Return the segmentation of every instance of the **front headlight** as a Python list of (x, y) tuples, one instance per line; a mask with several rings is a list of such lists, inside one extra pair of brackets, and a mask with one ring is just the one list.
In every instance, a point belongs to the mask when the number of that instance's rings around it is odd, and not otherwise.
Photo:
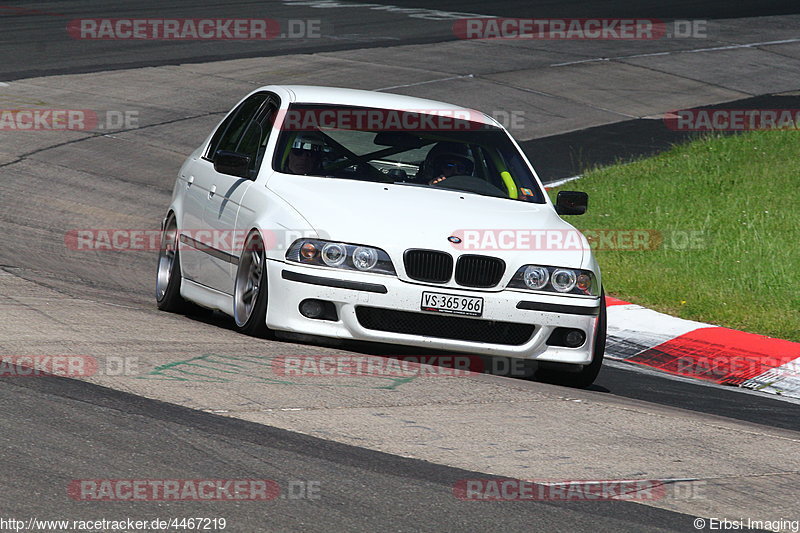
[(517, 270), (506, 288), (554, 292), (565, 294), (573, 294), (587, 296), (600, 296), (600, 291), (594, 273), (590, 271), (578, 269), (571, 269), (551, 266), (525, 265)]
[(335, 243), (327, 243), (322, 247), (321, 256), (323, 262), (330, 267), (339, 267), (345, 262), (348, 256), (345, 244)]
[(567, 293), (576, 287), (577, 275), (575, 271), (567, 269), (558, 269), (553, 272), (551, 283), (555, 290), (562, 293)]
[(366, 247), (358, 247), (353, 252), (352, 258), (354, 266), (358, 269), (364, 271), (368, 271), (375, 267), (379, 259), (377, 249)]
[(540, 290), (546, 286), (550, 278), (549, 272), (545, 267), (530, 265), (525, 267), (522, 273), (523, 280), (527, 288), (534, 290)]
[(387, 253), (381, 249), (367, 246), (325, 241), (314, 239), (299, 239), (292, 244), (286, 254), (287, 261), (310, 265), (341, 269), (390, 275), (397, 274)]

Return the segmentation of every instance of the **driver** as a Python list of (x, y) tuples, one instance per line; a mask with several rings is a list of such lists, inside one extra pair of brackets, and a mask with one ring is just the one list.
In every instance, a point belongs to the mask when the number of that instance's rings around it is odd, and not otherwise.
[(306, 133), (298, 133), (294, 140), (286, 162), (286, 172), (294, 174), (307, 175), (316, 173), (321, 170), (322, 155), (325, 147), (325, 143), (318, 135)]
[(469, 153), (469, 148), (463, 144), (451, 142), (439, 142), (428, 153), (420, 171), (420, 175), (426, 180), (429, 185), (434, 185), (440, 183), (450, 177), (457, 175), (472, 175), (474, 167), (473, 160)]

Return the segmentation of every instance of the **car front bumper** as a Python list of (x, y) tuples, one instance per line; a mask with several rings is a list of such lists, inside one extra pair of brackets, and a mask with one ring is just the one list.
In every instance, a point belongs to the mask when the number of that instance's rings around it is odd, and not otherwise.
[[(572, 364), (589, 364), (592, 359), (599, 311), (600, 299), (574, 297), (506, 290), (492, 292), (444, 287), (428, 284), (406, 282), (395, 277), (305, 266), (273, 260), (268, 260), (268, 305), (266, 321), (270, 329), (338, 338), (396, 344), (426, 348)], [(484, 299), (482, 316), (476, 318), (421, 311), (421, 298), (424, 291)], [(338, 320), (311, 319), (304, 316), (299, 311), (300, 303), (308, 298), (332, 302), (336, 308)], [(575, 348), (547, 345), (547, 340), (556, 327), (575, 328), (585, 332), (586, 340), (582, 346)], [(412, 334), (415, 324), (421, 326), (425, 334)], [(474, 338), (483, 331), (488, 332), (485, 339)], [(532, 330), (528, 337), (524, 332)]]

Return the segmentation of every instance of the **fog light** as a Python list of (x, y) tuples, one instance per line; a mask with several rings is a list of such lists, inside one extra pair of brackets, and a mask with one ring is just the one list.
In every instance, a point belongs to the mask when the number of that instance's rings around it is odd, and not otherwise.
[(572, 348), (576, 348), (582, 346), (586, 340), (586, 336), (585, 332), (579, 329), (558, 327), (554, 329), (547, 341), (546, 344), (550, 346), (560, 346)]
[(577, 330), (571, 330), (565, 337), (565, 344), (569, 347), (578, 347), (582, 345), (585, 341), (585, 335), (583, 331)]
[(319, 318), (324, 312), (324, 308), (321, 301), (317, 300), (310, 299), (302, 301), (299, 308), (302, 315), (308, 318)]
[(335, 305), (332, 302), (314, 299), (306, 299), (301, 302), (299, 306), (299, 311), (304, 317), (312, 319), (338, 321), (338, 316)]

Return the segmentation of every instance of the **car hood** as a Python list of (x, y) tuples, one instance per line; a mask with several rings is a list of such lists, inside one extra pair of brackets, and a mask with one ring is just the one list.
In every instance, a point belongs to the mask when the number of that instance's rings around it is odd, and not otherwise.
[[(269, 181), (268, 187), (291, 205), (305, 218), (322, 239), (379, 247), (389, 252), (392, 257), (400, 257), (407, 248), (421, 248), (447, 251), (455, 256), (467, 253), (490, 255), (504, 259), (508, 265), (532, 263), (579, 268), (588, 245), (581, 234), (558, 216), (550, 205), (519, 202), (442, 189), (331, 178), (275, 174)], [(453, 243), (449, 238), (455, 236), (461, 238), (462, 243)]]

